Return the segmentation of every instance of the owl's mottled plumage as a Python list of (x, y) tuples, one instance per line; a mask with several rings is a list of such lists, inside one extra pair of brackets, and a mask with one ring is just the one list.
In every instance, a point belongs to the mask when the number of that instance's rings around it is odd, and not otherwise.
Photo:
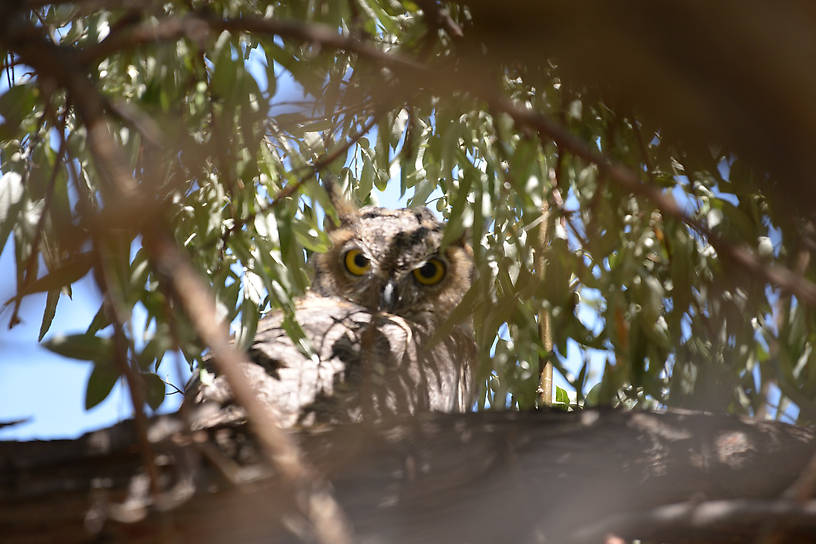
[[(466, 411), (473, 402), (473, 376), (476, 352), (470, 323), (450, 323), (449, 316), (470, 286), (473, 266), (470, 248), (462, 241), (440, 248), (443, 226), (427, 208), (392, 210), (373, 206), (341, 213), (341, 224), (330, 230), (331, 249), (314, 257), (315, 275), (311, 290), (296, 303), (295, 316), (316, 356), (308, 358), (293, 343), (282, 327), (283, 316), (277, 313), (261, 320), (248, 354), (254, 363), (244, 367), (247, 377), (284, 426), (304, 423), (358, 421), (428, 410)], [(233, 404), (229, 389), (221, 378), (206, 377), (195, 387), (196, 424), (202, 426), (242, 417), (242, 410)]]

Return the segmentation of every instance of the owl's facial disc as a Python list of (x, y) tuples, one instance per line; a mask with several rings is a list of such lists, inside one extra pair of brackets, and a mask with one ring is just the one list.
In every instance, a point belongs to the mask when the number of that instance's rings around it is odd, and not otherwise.
[(349, 244), (339, 253), (340, 263), (350, 281), (360, 288), (356, 297), (359, 301), (369, 300), (373, 309), (390, 313), (396, 313), (406, 300), (416, 300), (417, 292), (409, 296), (408, 291), (433, 289), (439, 286), (446, 276), (448, 268), (446, 260), (441, 255), (434, 255), (419, 263), (414, 268), (407, 270), (393, 262), (388, 262), (387, 255), (375, 255), (361, 246), (361, 241), (357, 240)]
[(472, 256), (465, 242), (457, 241), (440, 250), (444, 225), (426, 208), (392, 210), (374, 207), (365, 207), (354, 217), (329, 232), (332, 245), (331, 251), (315, 256), (316, 270), (313, 287), (317, 293), (329, 296), (340, 296), (373, 312), (385, 312), (409, 319), (427, 319), (430, 314), (437, 319), (451, 311), (460, 301), (471, 282)]

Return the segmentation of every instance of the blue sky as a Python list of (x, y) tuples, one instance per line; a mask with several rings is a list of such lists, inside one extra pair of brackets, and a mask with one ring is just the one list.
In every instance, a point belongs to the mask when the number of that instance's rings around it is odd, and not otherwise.
[[(45, 295), (37, 294), (25, 298), (20, 311), (22, 323), (9, 330), (7, 324), (12, 311), (7, 307), (0, 315), (0, 374), (0, 421), (30, 418), (30, 423), (0, 429), (0, 439), (26, 439), (76, 436), (85, 430), (104, 426), (130, 414), (129, 401), (121, 392), (121, 386), (117, 385), (113, 393), (107, 400), (88, 412), (84, 411), (84, 397), (85, 385), (92, 368), (90, 364), (65, 358), (51, 353), (37, 343)], [(83, 332), (97, 311), (102, 299), (89, 275), (73, 285), (73, 300), (62, 297), (49, 335)], [(9, 240), (0, 258), (0, 275), (4, 280), (0, 285), (0, 296), (4, 302), (14, 294), (14, 280), (15, 274), (13, 245)]]

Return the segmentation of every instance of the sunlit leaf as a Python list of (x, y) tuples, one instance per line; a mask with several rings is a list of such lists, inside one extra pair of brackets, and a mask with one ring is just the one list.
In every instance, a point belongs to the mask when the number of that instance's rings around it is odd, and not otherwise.
[(0, 252), (4, 246), (9, 235), (17, 220), (17, 214), (21, 210), (24, 191), (21, 174), (13, 171), (9, 171), (4, 173), (0, 179)]

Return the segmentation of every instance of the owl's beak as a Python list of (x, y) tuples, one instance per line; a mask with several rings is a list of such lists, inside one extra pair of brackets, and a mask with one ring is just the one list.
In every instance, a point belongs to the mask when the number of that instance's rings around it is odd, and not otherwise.
[(395, 280), (389, 280), (382, 289), (379, 302), (379, 310), (391, 313), (395, 309), (399, 299), (399, 298)]

